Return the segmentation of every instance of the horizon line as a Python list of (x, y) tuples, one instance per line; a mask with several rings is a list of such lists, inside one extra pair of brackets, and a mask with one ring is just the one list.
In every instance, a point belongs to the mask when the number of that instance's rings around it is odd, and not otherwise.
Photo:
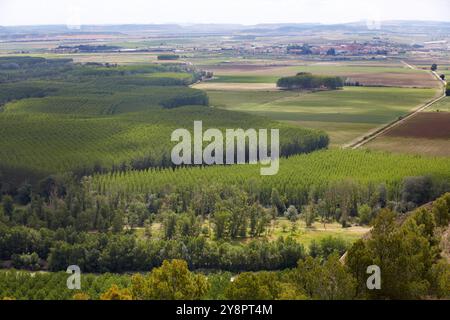
[[(80, 27), (87, 26), (124, 26), (128, 25), (137, 26), (158, 25), (162, 26), (167, 25), (187, 26), (204, 25), (242, 26), (247, 27), (263, 25), (322, 25), (326, 26), (362, 23), (369, 21), (374, 21), (374, 19), (363, 19), (361, 20), (354, 20), (346, 22), (337, 22), (333, 23), (321, 22), (264, 22), (253, 24), (234, 23), (194, 22), (167, 22), (127, 23), (91, 23), (76, 25)], [(68, 27), (74, 25), (70, 25), (62, 23), (51, 23), (49, 24), (22, 24), (0, 25), (1, 28), (18, 27), (39, 27), (62, 26)], [(428, 22), (439, 23), (450, 23), (450, 20), (446, 21), (442, 20), (433, 20), (425, 19), (427, 20), (417, 19), (389, 19), (385, 20), (376, 20), (382, 23), (385, 22), (417, 22), (424, 23)]]

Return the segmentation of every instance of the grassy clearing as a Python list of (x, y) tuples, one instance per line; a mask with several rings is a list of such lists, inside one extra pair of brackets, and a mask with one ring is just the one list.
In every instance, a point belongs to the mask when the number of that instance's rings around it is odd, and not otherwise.
[(282, 236), (284, 237), (289, 236), (293, 237), (307, 249), (312, 241), (319, 241), (324, 238), (331, 236), (341, 238), (348, 243), (352, 243), (359, 239), (371, 229), (369, 227), (357, 226), (353, 226), (348, 228), (344, 228), (338, 223), (330, 223), (324, 224), (316, 221), (309, 229), (303, 220), (300, 220), (294, 223), (284, 218), (280, 218), (275, 221), (273, 232), (270, 238), (274, 240)]
[[(269, 240), (270, 241), (274, 241), (281, 237), (292, 237), (299, 243), (300, 243), (307, 249), (312, 241), (318, 241), (329, 236), (342, 238), (346, 242), (350, 244), (361, 238), (365, 234), (370, 231), (370, 227), (362, 226), (353, 226), (346, 228), (342, 228), (341, 224), (335, 222), (324, 224), (318, 221), (308, 228), (303, 220), (298, 220), (295, 222), (290, 222), (287, 218), (281, 217), (272, 221), (271, 226), (268, 230), (266, 235), (261, 237)], [(161, 223), (155, 221), (150, 228), (152, 238), (159, 239), (163, 238), (164, 233), (163, 228)], [(137, 236), (143, 239), (147, 237), (145, 233), (145, 228), (135, 228), (134, 231)], [(251, 237), (234, 241), (235, 244), (243, 243), (251, 240)], [(213, 233), (212, 226), (208, 224), (208, 220), (205, 220), (203, 225), (207, 227), (211, 227), (210, 233)]]

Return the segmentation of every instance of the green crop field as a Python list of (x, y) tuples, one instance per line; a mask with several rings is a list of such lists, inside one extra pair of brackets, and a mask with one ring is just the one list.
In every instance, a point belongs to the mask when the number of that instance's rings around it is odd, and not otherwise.
[(237, 91), (220, 91), (212, 90), (207, 92), (212, 105), (230, 110), (243, 111), (258, 115), (263, 115), (276, 120), (285, 121), (307, 127), (325, 130), (330, 136), (332, 145), (339, 145), (347, 142), (382, 124), (392, 121), (432, 98), (436, 93), (436, 89), (385, 88), (353, 87), (346, 87), (342, 90), (310, 93), (281, 92)]

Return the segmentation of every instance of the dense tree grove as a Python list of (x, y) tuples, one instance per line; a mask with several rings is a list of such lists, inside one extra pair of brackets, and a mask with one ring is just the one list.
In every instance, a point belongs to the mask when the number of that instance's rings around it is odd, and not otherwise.
[(158, 55), (157, 58), (159, 60), (178, 60), (180, 58), (179, 55), (171, 54), (160, 54), (162, 55)]
[(334, 90), (343, 87), (344, 83), (343, 79), (339, 77), (324, 76), (320, 76), (314, 75), (310, 73), (304, 72), (300, 72), (296, 76), (280, 78), (277, 82), (277, 87), (284, 89), (293, 90), (304, 90), (325, 89)]

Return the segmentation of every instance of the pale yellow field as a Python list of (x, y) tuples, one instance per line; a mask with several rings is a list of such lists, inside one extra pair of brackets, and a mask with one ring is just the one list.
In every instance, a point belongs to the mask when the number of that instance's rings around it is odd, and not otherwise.
[(275, 83), (231, 83), (209, 82), (203, 82), (191, 86), (194, 88), (205, 90), (212, 90), (212, 91), (216, 90), (225, 91), (279, 91)]
[(446, 140), (442, 139), (422, 139), (418, 138), (396, 137), (392, 137), (382, 136), (368, 143), (365, 147), (369, 149), (387, 151), (395, 153), (402, 153), (435, 156), (450, 156), (450, 139)]

